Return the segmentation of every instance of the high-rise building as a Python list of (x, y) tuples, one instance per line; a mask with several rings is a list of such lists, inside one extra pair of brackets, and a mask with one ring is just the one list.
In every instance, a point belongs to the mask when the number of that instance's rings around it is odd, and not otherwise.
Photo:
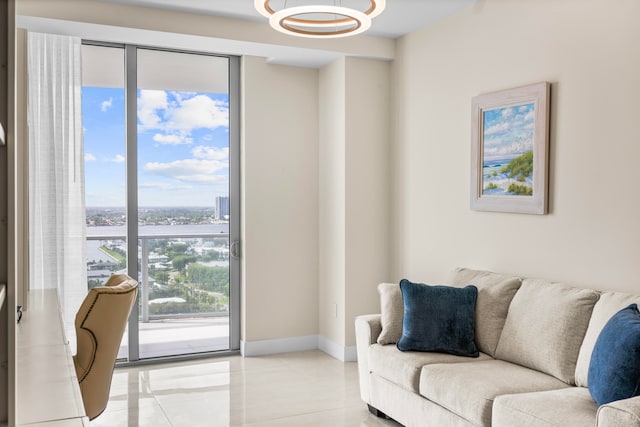
[(215, 220), (224, 220), (229, 218), (229, 196), (217, 196), (216, 199)]

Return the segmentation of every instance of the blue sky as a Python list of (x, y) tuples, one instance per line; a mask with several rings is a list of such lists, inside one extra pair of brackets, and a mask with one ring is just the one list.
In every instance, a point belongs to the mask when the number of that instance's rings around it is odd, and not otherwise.
[[(215, 205), (215, 196), (228, 195), (229, 138), (228, 133), (228, 96), (224, 94), (194, 93), (154, 90), (138, 90), (138, 169), (139, 207), (166, 206), (198, 207)], [(120, 88), (105, 88), (83, 87), (83, 126), (84, 136), (86, 203), (88, 207), (112, 207), (125, 205), (125, 157), (126, 153), (125, 140), (124, 89)]]
[(512, 159), (525, 152), (533, 150), (534, 126), (534, 116), (535, 114), (534, 103), (529, 103), (518, 105), (505, 107), (483, 111), (483, 122), (484, 160)]

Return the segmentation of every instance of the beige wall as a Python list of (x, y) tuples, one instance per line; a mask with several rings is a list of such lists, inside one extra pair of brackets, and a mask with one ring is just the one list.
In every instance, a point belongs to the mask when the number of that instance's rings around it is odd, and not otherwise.
[(242, 63), (242, 106), (243, 110), (242, 161), (242, 255), (242, 340), (251, 341), (315, 335), (318, 330), (318, 157), (318, 70), (266, 64), (265, 58), (244, 57)]
[(319, 304), (319, 334), (336, 344), (345, 345), (345, 252), (346, 190), (345, 186), (346, 172), (346, 135), (345, 131), (346, 115), (345, 89), (346, 85), (346, 76), (345, 72), (346, 62), (344, 57), (320, 69), (319, 88), (319, 186)]
[[(376, 286), (389, 278), (389, 167), (389, 82), (390, 64), (382, 61), (351, 58), (343, 58), (321, 69), (319, 90), (320, 94), (320, 282), (320, 335), (338, 346), (347, 347), (355, 345), (354, 322), (355, 316), (380, 311)], [(347, 350), (340, 357), (351, 358)]]
[(347, 78), (346, 97), (348, 114), (346, 124), (347, 145), (346, 150), (346, 205), (347, 209), (346, 226), (346, 346), (355, 346), (355, 316), (379, 312), (379, 300), (376, 288), (378, 283), (390, 281), (390, 254), (390, 182), (389, 163), (390, 141), (390, 63), (381, 61), (347, 58)]
[[(399, 41), (393, 81), (396, 100), (394, 150), (394, 248), (392, 252), (395, 280), (405, 276), (415, 280), (444, 281), (454, 266), (469, 266), (561, 280), (582, 286), (638, 292), (637, 264), (640, 259), (640, 233), (638, 183), (640, 95), (640, 24), (640, 3), (636, 0), (602, 0), (522, 1), (487, 0), (430, 28), (410, 34)], [(476, 212), (469, 209), (470, 175), (470, 99), (477, 94), (541, 81), (551, 81), (550, 214), (545, 216)]]

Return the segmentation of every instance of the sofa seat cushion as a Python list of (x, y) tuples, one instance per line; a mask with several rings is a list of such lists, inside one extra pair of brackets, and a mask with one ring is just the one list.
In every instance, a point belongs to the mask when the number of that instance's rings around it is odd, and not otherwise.
[(505, 323), (510, 304), (514, 296), (521, 285), (521, 279), (515, 276), (499, 274), (487, 271), (458, 268), (451, 279), (452, 285), (457, 286), (475, 285), (478, 290), (478, 294), (476, 302), (475, 325), (475, 339), (478, 350), (494, 357), (500, 336)]
[(581, 387), (571, 387), (566, 389), (527, 393), (503, 395), (496, 398), (493, 405), (492, 425), (497, 427), (508, 426), (536, 427), (541, 426), (575, 427), (592, 426), (596, 425), (596, 416), (598, 407), (591, 397), (587, 388)]
[(599, 296), (596, 291), (571, 287), (563, 284), (533, 279), (525, 279), (511, 303), (504, 328), (498, 344), (495, 357), (549, 374), (569, 384), (575, 384), (575, 376), (576, 364), (581, 344), (587, 329), (593, 308)]
[(473, 360), (473, 362), (485, 360), (494, 360), (489, 356), (481, 352), (478, 358), (472, 359), (465, 357), (442, 353), (428, 352), (402, 352), (397, 349), (395, 345), (384, 345), (374, 344), (369, 347), (368, 353), (369, 367), (371, 372), (383, 378), (408, 390), (418, 393), (419, 389), (420, 376), (422, 367), (426, 365), (435, 364), (464, 363)]
[(567, 388), (567, 384), (547, 374), (507, 362), (498, 360), (489, 360), (470, 363), (448, 364), (432, 364), (423, 367), (420, 377), (419, 391), (422, 396), (442, 406), (470, 422), (476, 425), (489, 426), (491, 422), (493, 401), (498, 396), (506, 394), (534, 392)]

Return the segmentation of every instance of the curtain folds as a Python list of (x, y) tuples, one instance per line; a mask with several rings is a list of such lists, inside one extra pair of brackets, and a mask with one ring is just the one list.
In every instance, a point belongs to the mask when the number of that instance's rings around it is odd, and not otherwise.
[(57, 288), (63, 309), (66, 328), (72, 327), (75, 314), (87, 291), (84, 184), (84, 162), (82, 138), (81, 99), (81, 42), (80, 38), (29, 32), (28, 37), (28, 108), (29, 142), (29, 259), (30, 289), (47, 288)]

